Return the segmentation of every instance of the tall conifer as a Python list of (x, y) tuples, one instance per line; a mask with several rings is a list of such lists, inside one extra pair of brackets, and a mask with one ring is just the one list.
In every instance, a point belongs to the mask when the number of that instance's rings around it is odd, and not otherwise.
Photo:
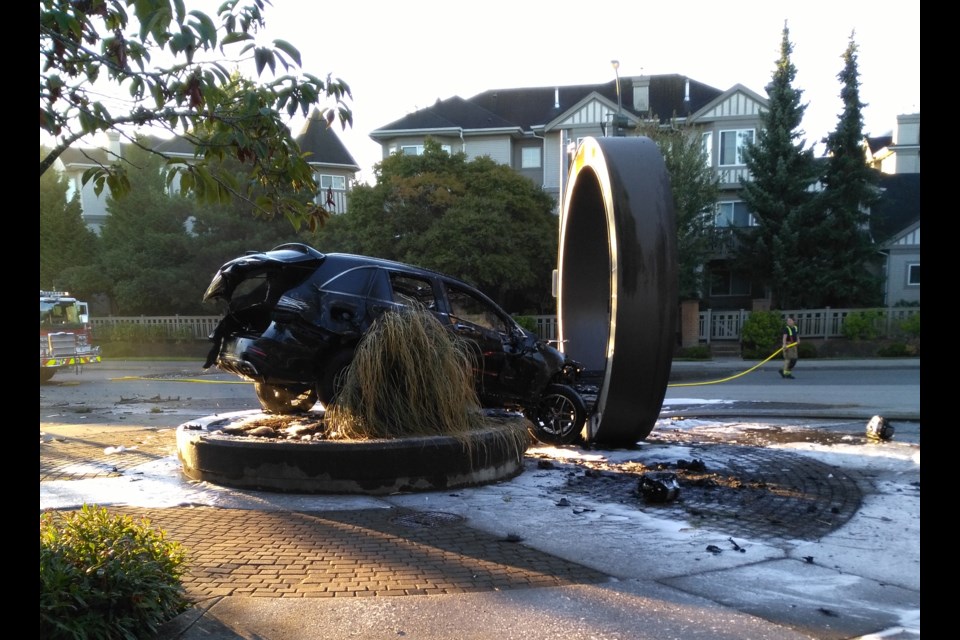
[(739, 242), (735, 267), (754, 274), (755, 279), (769, 287), (774, 306), (781, 309), (804, 304), (804, 295), (817, 269), (806, 261), (810, 248), (810, 239), (807, 233), (812, 217), (813, 186), (818, 177), (812, 148), (806, 149), (800, 126), (806, 107), (801, 101), (803, 91), (792, 86), (797, 72), (790, 58), (793, 49), (786, 22), (783, 29), (779, 56), (771, 81), (766, 88), (769, 100), (768, 109), (761, 114), (761, 128), (753, 142), (746, 147), (745, 162), (751, 178), (743, 184), (742, 198), (757, 222), (757, 229), (737, 229)]
[(867, 165), (865, 156), (862, 109), (866, 106), (860, 99), (857, 57), (858, 47), (851, 32), (849, 43), (843, 55), (844, 68), (837, 76), (842, 85), (841, 94), (843, 106), (836, 128), (827, 138), (827, 158), (822, 191), (817, 198), (826, 218), (816, 231), (818, 249), (822, 266), (815, 275), (816, 283), (811, 293), (811, 303), (816, 306), (868, 306), (878, 304), (881, 298), (880, 279), (868, 267), (876, 252), (868, 231), (869, 210), (879, 199), (876, 172)]

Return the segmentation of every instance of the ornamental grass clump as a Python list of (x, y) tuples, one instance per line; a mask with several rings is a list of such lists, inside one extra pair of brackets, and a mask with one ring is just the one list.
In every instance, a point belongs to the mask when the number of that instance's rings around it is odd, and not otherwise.
[(473, 378), (474, 360), (472, 345), (445, 329), (430, 311), (416, 307), (407, 307), (385, 313), (372, 325), (358, 345), (352, 364), (347, 370), (336, 400), (326, 411), (324, 421), (331, 438), (358, 440), (442, 435), (460, 437), (483, 426), (483, 417)]
[(152, 529), (148, 520), (134, 521), (130, 516), (112, 516), (102, 507), (85, 505), (77, 512), (42, 512), (40, 516), (40, 637), (52, 640), (81, 638), (103, 640), (148, 638), (153, 636), (160, 625), (183, 611), (187, 604), (181, 581), (185, 568), (185, 554), (180, 544), (167, 539), (163, 530)]

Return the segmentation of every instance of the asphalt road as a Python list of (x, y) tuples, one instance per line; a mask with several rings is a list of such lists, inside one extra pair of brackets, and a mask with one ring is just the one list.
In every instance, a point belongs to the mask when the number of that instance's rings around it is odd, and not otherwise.
[[(706, 362), (675, 362), (663, 406), (664, 415), (730, 415), (749, 409), (752, 415), (788, 416), (794, 414), (828, 418), (837, 417), (868, 418), (881, 412), (890, 419), (920, 422), (920, 361), (861, 360), (853, 361), (803, 361), (797, 367), (794, 380), (783, 380), (777, 373), (779, 360), (760, 365), (750, 362), (721, 360)], [(80, 373), (61, 371), (48, 383), (40, 385), (40, 422), (125, 424), (138, 419), (148, 425), (176, 426), (187, 420), (217, 413), (260, 408), (252, 384), (216, 369), (203, 370), (201, 361), (130, 361), (118, 360), (87, 367)]]

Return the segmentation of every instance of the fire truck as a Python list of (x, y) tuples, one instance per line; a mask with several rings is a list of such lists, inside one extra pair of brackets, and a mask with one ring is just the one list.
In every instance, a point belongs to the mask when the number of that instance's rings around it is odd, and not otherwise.
[(73, 367), (76, 373), (80, 373), (83, 365), (101, 362), (100, 347), (92, 345), (88, 306), (86, 302), (79, 301), (67, 292), (40, 290), (40, 383), (49, 381), (57, 371)]

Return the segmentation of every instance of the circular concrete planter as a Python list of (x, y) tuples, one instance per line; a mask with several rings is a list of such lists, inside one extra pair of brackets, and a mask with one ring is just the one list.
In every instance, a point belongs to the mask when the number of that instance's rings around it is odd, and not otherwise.
[[(300, 442), (224, 434), (222, 429), (231, 423), (258, 415), (259, 411), (245, 411), (205, 418), (180, 425), (177, 431), (177, 452), (184, 473), (192, 479), (233, 487), (281, 492), (385, 495), (394, 493), (439, 490), (487, 484), (514, 477), (522, 471), (524, 454), (528, 444), (525, 418), (518, 416), (489, 418), (485, 427), (462, 439), (444, 436), (358, 441), (325, 440)], [(518, 431), (525, 436), (518, 439)]]

